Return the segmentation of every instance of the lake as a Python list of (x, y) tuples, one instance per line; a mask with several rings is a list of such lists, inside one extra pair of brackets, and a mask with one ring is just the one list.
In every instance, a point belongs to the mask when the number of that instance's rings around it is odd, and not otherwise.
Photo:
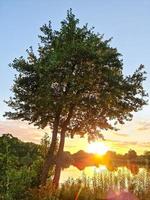
[(98, 167), (93, 166), (89, 167), (85, 167), (84, 170), (80, 170), (73, 166), (69, 166), (71, 167), (62, 170), (61, 179), (61, 181), (60, 179), (61, 184), (66, 183), (65, 185), (70, 188), (74, 188), (75, 184), (76, 186), (77, 184), (83, 193), (85, 192), (87, 187), (87, 192), (92, 191), (95, 196), (99, 199), (103, 199), (124, 200), (149, 200), (150, 198), (150, 169), (148, 166), (142, 167), (144, 166), (140, 167), (134, 164), (130, 164), (130, 168), (129, 165), (110, 169), (103, 165), (101, 165)]
[(136, 165), (130, 166), (130, 169), (126, 166), (117, 168), (112, 170), (108, 170), (106, 166), (102, 165), (98, 166), (100, 167), (91, 166), (93, 167), (85, 167), (85, 169), (84, 170), (80, 170), (73, 166), (71, 166), (62, 170), (60, 182), (62, 183), (66, 181), (70, 178), (71, 179), (84, 179), (86, 178), (89, 182), (89, 183), (93, 181), (94, 179), (99, 181), (99, 184), (106, 184), (108, 188), (109, 187), (117, 187), (118, 189), (123, 188), (135, 187), (134, 189), (140, 190), (139, 189), (145, 190), (149, 187), (150, 189), (150, 168), (146, 166), (141, 168)]

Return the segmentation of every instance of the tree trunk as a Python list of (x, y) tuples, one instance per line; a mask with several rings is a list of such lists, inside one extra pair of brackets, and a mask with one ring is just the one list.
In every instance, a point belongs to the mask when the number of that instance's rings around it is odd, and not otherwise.
[(48, 178), (48, 173), (50, 168), (53, 164), (54, 157), (55, 147), (56, 149), (57, 135), (59, 122), (59, 118), (58, 116), (55, 120), (54, 125), (52, 136), (52, 140), (48, 151), (47, 156), (43, 165), (42, 173), (41, 174), (41, 181), (40, 179), (41, 185), (45, 185), (46, 184), (47, 176)]
[(61, 172), (61, 167), (62, 155), (64, 147), (65, 139), (65, 131), (62, 131), (60, 139), (59, 149), (58, 151), (56, 164), (54, 177), (53, 180), (53, 185), (55, 189), (57, 189), (59, 185), (60, 176)]
[(64, 122), (61, 130), (60, 139), (59, 149), (58, 150), (56, 163), (55, 172), (53, 180), (53, 183), (54, 189), (57, 189), (59, 185), (60, 176), (61, 172), (61, 167), (62, 155), (64, 147), (65, 141), (65, 134), (67, 129), (67, 125), (68, 125), (73, 114), (74, 104), (71, 104), (69, 110), (68, 115), (65, 121)]

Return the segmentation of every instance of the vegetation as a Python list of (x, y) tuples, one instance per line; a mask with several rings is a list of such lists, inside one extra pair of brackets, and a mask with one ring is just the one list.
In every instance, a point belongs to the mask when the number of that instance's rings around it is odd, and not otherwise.
[[(138, 166), (134, 165), (129, 165), (125, 167), (121, 168), (107, 166), (109, 170), (102, 171), (94, 173), (93, 178), (90, 178), (84, 175), (79, 180), (71, 179), (61, 185), (58, 189), (54, 191), (52, 185), (52, 177), (54, 173), (53, 169), (50, 170), (49, 177), (46, 186), (39, 186), (40, 181), (39, 179), (44, 159), (50, 144), (50, 139), (46, 133), (41, 141), (41, 145), (37, 145), (33, 143), (27, 143), (23, 142), (9, 134), (5, 134), (0, 137), (0, 200), (67, 200), (71, 200), (78, 196), (77, 200), (92, 200), (108, 198), (108, 195), (114, 195), (118, 194), (123, 195), (130, 195), (138, 197), (139, 200), (149, 200), (150, 191), (150, 168), (147, 164), (145, 168), (137, 169)], [(123, 155), (119, 155), (114, 152), (108, 152), (104, 155), (103, 159), (112, 160), (116, 163), (116, 158), (124, 160), (124, 158), (128, 159), (130, 157), (134, 162), (138, 157), (141, 162), (145, 162), (144, 160), (146, 159), (150, 161), (149, 152), (147, 152), (143, 155), (136, 155), (134, 150), (130, 150), (127, 154)], [(79, 163), (84, 158), (79, 154), (75, 155)], [(113, 198), (117, 200), (117, 196)], [(129, 156), (134, 155), (134, 158)]]
[(39, 185), (39, 176), (43, 162), (44, 158), (42, 150), (43, 148), (44, 143), (40, 144), (42, 145), (37, 145), (33, 143), (25, 143), (16, 138), (9, 134), (5, 134), (0, 137), (0, 170), (0, 200), (24, 200), (28, 199), (30, 195), (29, 190), (29, 188), (31, 188)]
[(41, 188), (38, 190), (34, 189), (33, 194), (35, 195), (33, 199), (36, 200), (44, 200), (42, 199), (51, 200), (92, 200), (119, 200), (123, 199), (128, 200), (126, 199), (133, 200), (149, 200), (150, 192), (150, 172), (143, 170), (140, 171), (138, 175), (134, 176), (126, 169), (124, 168), (125, 169), (120, 169), (116, 172), (103, 171), (98, 173), (96, 171), (93, 178), (90, 178), (84, 175), (79, 179), (75, 180), (74, 179), (70, 179), (62, 185), (59, 189), (54, 192), (51, 190), (52, 186), (51, 184), (46, 185), (45, 187)]
[(89, 166), (94, 166), (105, 165), (109, 170), (110, 171), (115, 171), (120, 167), (125, 167), (129, 169), (133, 174), (137, 174), (139, 172), (139, 168), (145, 167), (150, 168), (150, 162), (149, 151), (145, 152), (144, 155), (137, 155), (136, 151), (135, 151), (131, 149), (128, 152), (123, 155), (121, 154), (117, 154), (116, 152), (112, 151), (108, 151), (103, 155), (101, 155), (90, 153), (85, 152), (81, 150), (73, 154), (69, 154), (68, 151), (65, 155), (64, 153), (63, 163), (62, 167), (64, 168), (68, 166), (72, 165), (76, 167), (80, 170), (82, 170)]
[(22, 57), (14, 60), (11, 66), (18, 71), (12, 90), (15, 95), (6, 103), (15, 110), (12, 112), (6, 112), (5, 116), (11, 119), (19, 119), (26, 120), (41, 128), (49, 126), (52, 131), (52, 138), (50, 147), (44, 163), (41, 179), (41, 183), (45, 185), (50, 166), (54, 163), (54, 155), (58, 134), (60, 134), (60, 140), (57, 155), (55, 174), (53, 183), (58, 186), (61, 168), (61, 157), (63, 152), (66, 136), (72, 137), (78, 133), (81, 137), (86, 134), (88, 135), (90, 140), (103, 136), (96, 129), (113, 129), (112, 120), (116, 123), (123, 123), (127, 120), (132, 120), (132, 112), (136, 112), (146, 104), (145, 98), (146, 94), (143, 88), (143, 82), (145, 79), (145, 74), (142, 64), (132, 75), (126, 76), (123, 75), (123, 65), (120, 54), (117, 49), (110, 46), (110, 40), (104, 40), (102, 35), (94, 33), (93, 29), (89, 29), (87, 25), (79, 27), (79, 21), (71, 11), (68, 11), (66, 20), (61, 22), (60, 30), (52, 30), (51, 23), (40, 28), (43, 33), (40, 37), (41, 41), (38, 51), (38, 57), (33, 51), (31, 47), (28, 51), (28, 56), (27, 60)]

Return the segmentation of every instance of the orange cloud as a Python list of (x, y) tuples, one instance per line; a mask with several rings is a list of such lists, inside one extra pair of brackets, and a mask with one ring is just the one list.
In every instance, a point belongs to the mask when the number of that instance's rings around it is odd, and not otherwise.
[(39, 143), (41, 139), (41, 138), (44, 134), (45, 130), (38, 129), (32, 125), (30, 125), (26, 122), (10, 120), (6, 120), (4, 121), (0, 121), (0, 135), (4, 134), (9, 133), (18, 138), (24, 141), (30, 142), (31, 141), (37, 143)]
[(138, 124), (137, 128), (135, 128), (139, 131), (149, 132), (150, 134), (150, 121), (140, 121)]
[[(106, 131), (102, 132), (104, 135), (106, 140), (105, 142), (109, 145), (110, 149), (110, 150), (114, 150), (121, 153), (127, 152), (130, 148), (135, 149), (138, 153), (142, 153), (150, 148), (150, 135), (147, 134), (147, 132), (142, 131), (143, 129), (148, 131), (149, 129), (149, 123), (147, 120), (146, 122), (134, 123), (132, 125), (132, 129), (127, 129), (129, 128), (125, 126), (124, 128), (117, 132)], [(9, 133), (18, 138), (24, 141), (30, 142), (39, 143), (45, 132), (51, 133), (49, 128), (43, 129), (45, 130), (39, 129), (32, 125), (30, 125), (26, 122), (10, 120), (3, 120), (5, 121), (0, 121), (0, 135), (4, 134)], [(74, 137), (76, 138), (72, 139), (67, 138), (66, 141), (65, 150), (73, 152), (75, 152), (82, 149), (86, 150), (88, 144), (86, 136), (85, 138)]]

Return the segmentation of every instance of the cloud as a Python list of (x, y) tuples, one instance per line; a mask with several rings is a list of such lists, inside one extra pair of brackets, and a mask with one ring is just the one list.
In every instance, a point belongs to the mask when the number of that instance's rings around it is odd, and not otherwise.
[(136, 141), (127, 141), (113, 140), (108, 140), (106, 141), (110, 141), (110, 142), (122, 145), (133, 145), (142, 144)]
[(136, 130), (139, 131), (149, 132), (150, 134), (150, 121), (140, 121), (137, 125)]
[(128, 137), (130, 135), (126, 134), (117, 132), (113, 132), (112, 134), (117, 136), (124, 137)]
[[(150, 134), (146, 134), (148, 133), (145, 131), (149, 131), (149, 122), (147, 121), (143, 122), (143, 121), (139, 123), (136, 123), (135, 130), (135, 134), (125, 134), (129, 132), (127, 130), (126, 133), (113, 132), (105, 132), (104, 134), (106, 139), (105, 143), (110, 147), (110, 149), (121, 153), (125, 153), (126, 152), (130, 149), (134, 149), (140, 154), (150, 148)], [(32, 125), (30, 125), (26, 122), (10, 120), (6, 120), (2, 121), (1, 119), (0, 124), (0, 135), (4, 134), (9, 133), (16, 137), (17, 137), (23, 141), (38, 143), (39, 143), (45, 132), (50, 133), (51, 133), (50, 129), (49, 128), (43, 129), (45, 130), (39, 129), (38, 129)], [(66, 141), (65, 150), (73, 152), (75, 152), (81, 149), (87, 150), (86, 149), (88, 144), (86, 136), (85, 138), (81, 138), (75, 137), (76, 138), (72, 139), (67, 138)], [(136, 129), (141, 130), (142, 130), (140, 135), (138, 130), (137, 132)], [(144, 127), (145, 133), (143, 130)]]
[(26, 122), (10, 120), (6, 120), (4, 121), (0, 121), (0, 135), (4, 134), (9, 133), (18, 138), (24, 141), (31, 142), (40, 143), (40, 141), (42, 137), (47, 130), (45, 128), (44, 130), (38, 129), (32, 125), (30, 125)]
[(110, 149), (115, 151), (119, 153), (123, 153), (123, 154), (129, 151), (129, 149), (133, 149), (139, 154), (143, 154), (144, 152), (149, 150), (150, 146), (150, 142), (148, 140), (148, 142), (132, 141), (128, 141), (112, 140), (111, 139), (105, 142), (108, 144), (109, 147), (110, 145)]

